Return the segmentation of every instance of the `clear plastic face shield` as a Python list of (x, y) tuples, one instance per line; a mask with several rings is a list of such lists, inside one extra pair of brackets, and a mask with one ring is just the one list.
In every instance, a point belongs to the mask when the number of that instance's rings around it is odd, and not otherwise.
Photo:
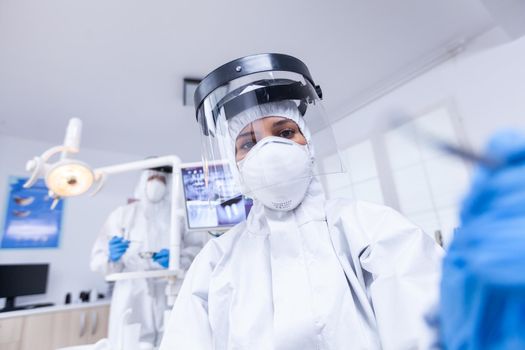
[[(215, 166), (227, 167), (237, 181), (241, 192), (246, 196), (266, 202), (275, 202), (274, 209), (289, 210), (294, 204), (294, 197), (302, 197), (311, 177), (344, 171), (340, 162), (334, 162), (328, 167), (319, 168), (315, 162), (316, 156), (315, 146), (318, 142), (322, 147), (323, 154), (337, 154), (337, 148), (330, 125), (327, 121), (321, 101), (321, 87), (315, 86), (305, 65), (300, 61), (290, 56), (273, 54), (246, 57), (229, 63), (219, 68), (203, 80), (204, 85), (217, 72), (220, 79), (216, 79), (216, 86), (208, 83), (206, 95), (199, 99), (199, 88), (196, 93), (197, 119), (202, 132), (203, 159), (205, 172), (212, 173)], [(272, 192), (274, 196), (264, 201), (265, 194)], [(282, 199), (275, 199), (275, 193), (282, 193)], [(228, 79), (228, 68), (233, 71)], [(276, 70), (270, 69), (272, 65), (278, 66)]]

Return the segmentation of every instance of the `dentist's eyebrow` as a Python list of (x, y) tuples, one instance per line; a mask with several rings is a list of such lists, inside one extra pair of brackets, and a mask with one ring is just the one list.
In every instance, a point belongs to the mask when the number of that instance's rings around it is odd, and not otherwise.
[(248, 136), (254, 138), (255, 136), (255, 134), (253, 130), (251, 130), (240, 134), (237, 136), (237, 140), (241, 138), (247, 137)]
[(274, 122), (272, 126), (273, 128), (278, 127), (284, 124), (288, 124), (289, 123), (295, 125), (293, 126), (297, 125), (293, 120), (287, 119), (284, 119)]

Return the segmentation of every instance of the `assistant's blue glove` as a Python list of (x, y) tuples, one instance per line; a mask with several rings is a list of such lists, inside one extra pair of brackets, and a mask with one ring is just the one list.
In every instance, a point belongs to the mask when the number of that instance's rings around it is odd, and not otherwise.
[(129, 240), (124, 240), (124, 238), (123, 237), (113, 236), (109, 242), (109, 259), (111, 262), (115, 262), (119, 261), (123, 254), (125, 253), (129, 246)]
[(525, 135), (512, 131), (506, 131), (496, 134), (489, 144), (486, 152), (487, 156), (501, 160), (501, 165), (495, 168), (480, 167), (477, 172), (470, 191), (463, 204), (461, 212), (461, 226), (456, 233), (443, 262), (440, 314), (442, 343), (446, 349), (525, 349)]
[(169, 264), (169, 258), (170, 254), (168, 249), (161, 249), (159, 252), (155, 253), (154, 257), (153, 255), (153, 260), (162, 266), (162, 267), (167, 268)]

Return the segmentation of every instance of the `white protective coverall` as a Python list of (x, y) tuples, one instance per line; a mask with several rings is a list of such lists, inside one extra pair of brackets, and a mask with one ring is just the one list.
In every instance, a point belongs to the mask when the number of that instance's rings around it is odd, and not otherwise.
[[(92, 251), (90, 267), (94, 271), (98, 271), (105, 275), (118, 272), (144, 271), (163, 268), (151, 259), (144, 259), (139, 256), (139, 252), (157, 252), (164, 248), (169, 248), (171, 181), (171, 174), (151, 170), (147, 170), (142, 173), (134, 194), (137, 201), (117, 208), (109, 215), (97, 238)], [(118, 344), (118, 330), (121, 323), (122, 316), (127, 309), (132, 309), (132, 313), (128, 323), (141, 323), (141, 330), (140, 341), (156, 345), (160, 342), (164, 326), (164, 313), (167, 308), (165, 290), (167, 282), (163, 279), (152, 279), (134, 279), (117, 281), (114, 286), (110, 312), (108, 337), (111, 344)], [(191, 234), (184, 230), (181, 245), (181, 269), (187, 269), (203, 245), (202, 235)], [(153, 203), (146, 194), (147, 179), (153, 175), (166, 177), (166, 191), (161, 200)], [(122, 236), (126, 239), (131, 241), (129, 247), (120, 260), (114, 263), (108, 260), (108, 242), (114, 236)], [(182, 221), (180, 227), (185, 227)]]
[(219, 238), (211, 240), (199, 254), (188, 272), (166, 328), (160, 350), (290, 349), (425, 349), (433, 341), (423, 315), (436, 303), (440, 272), (441, 248), (434, 243), (433, 239), (394, 210), (380, 205), (342, 200), (326, 200), (319, 182), (314, 178), (303, 201), (295, 210), (284, 212), (271, 210), (256, 202), (246, 222), (238, 225)]

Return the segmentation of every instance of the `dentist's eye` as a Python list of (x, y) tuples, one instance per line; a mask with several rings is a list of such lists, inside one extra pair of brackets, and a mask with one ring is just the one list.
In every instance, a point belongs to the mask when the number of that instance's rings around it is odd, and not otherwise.
[(255, 146), (256, 142), (252, 141), (248, 141), (250, 142), (246, 142), (242, 144), (241, 143), (240, 149), (244, 151), (248, 151)]
[(286, 130), (282, 130), (279, 134), (279, 136), (285, 138), (290, 139), (294, 137), (296, 132), (292, 129), (284, 129)]

